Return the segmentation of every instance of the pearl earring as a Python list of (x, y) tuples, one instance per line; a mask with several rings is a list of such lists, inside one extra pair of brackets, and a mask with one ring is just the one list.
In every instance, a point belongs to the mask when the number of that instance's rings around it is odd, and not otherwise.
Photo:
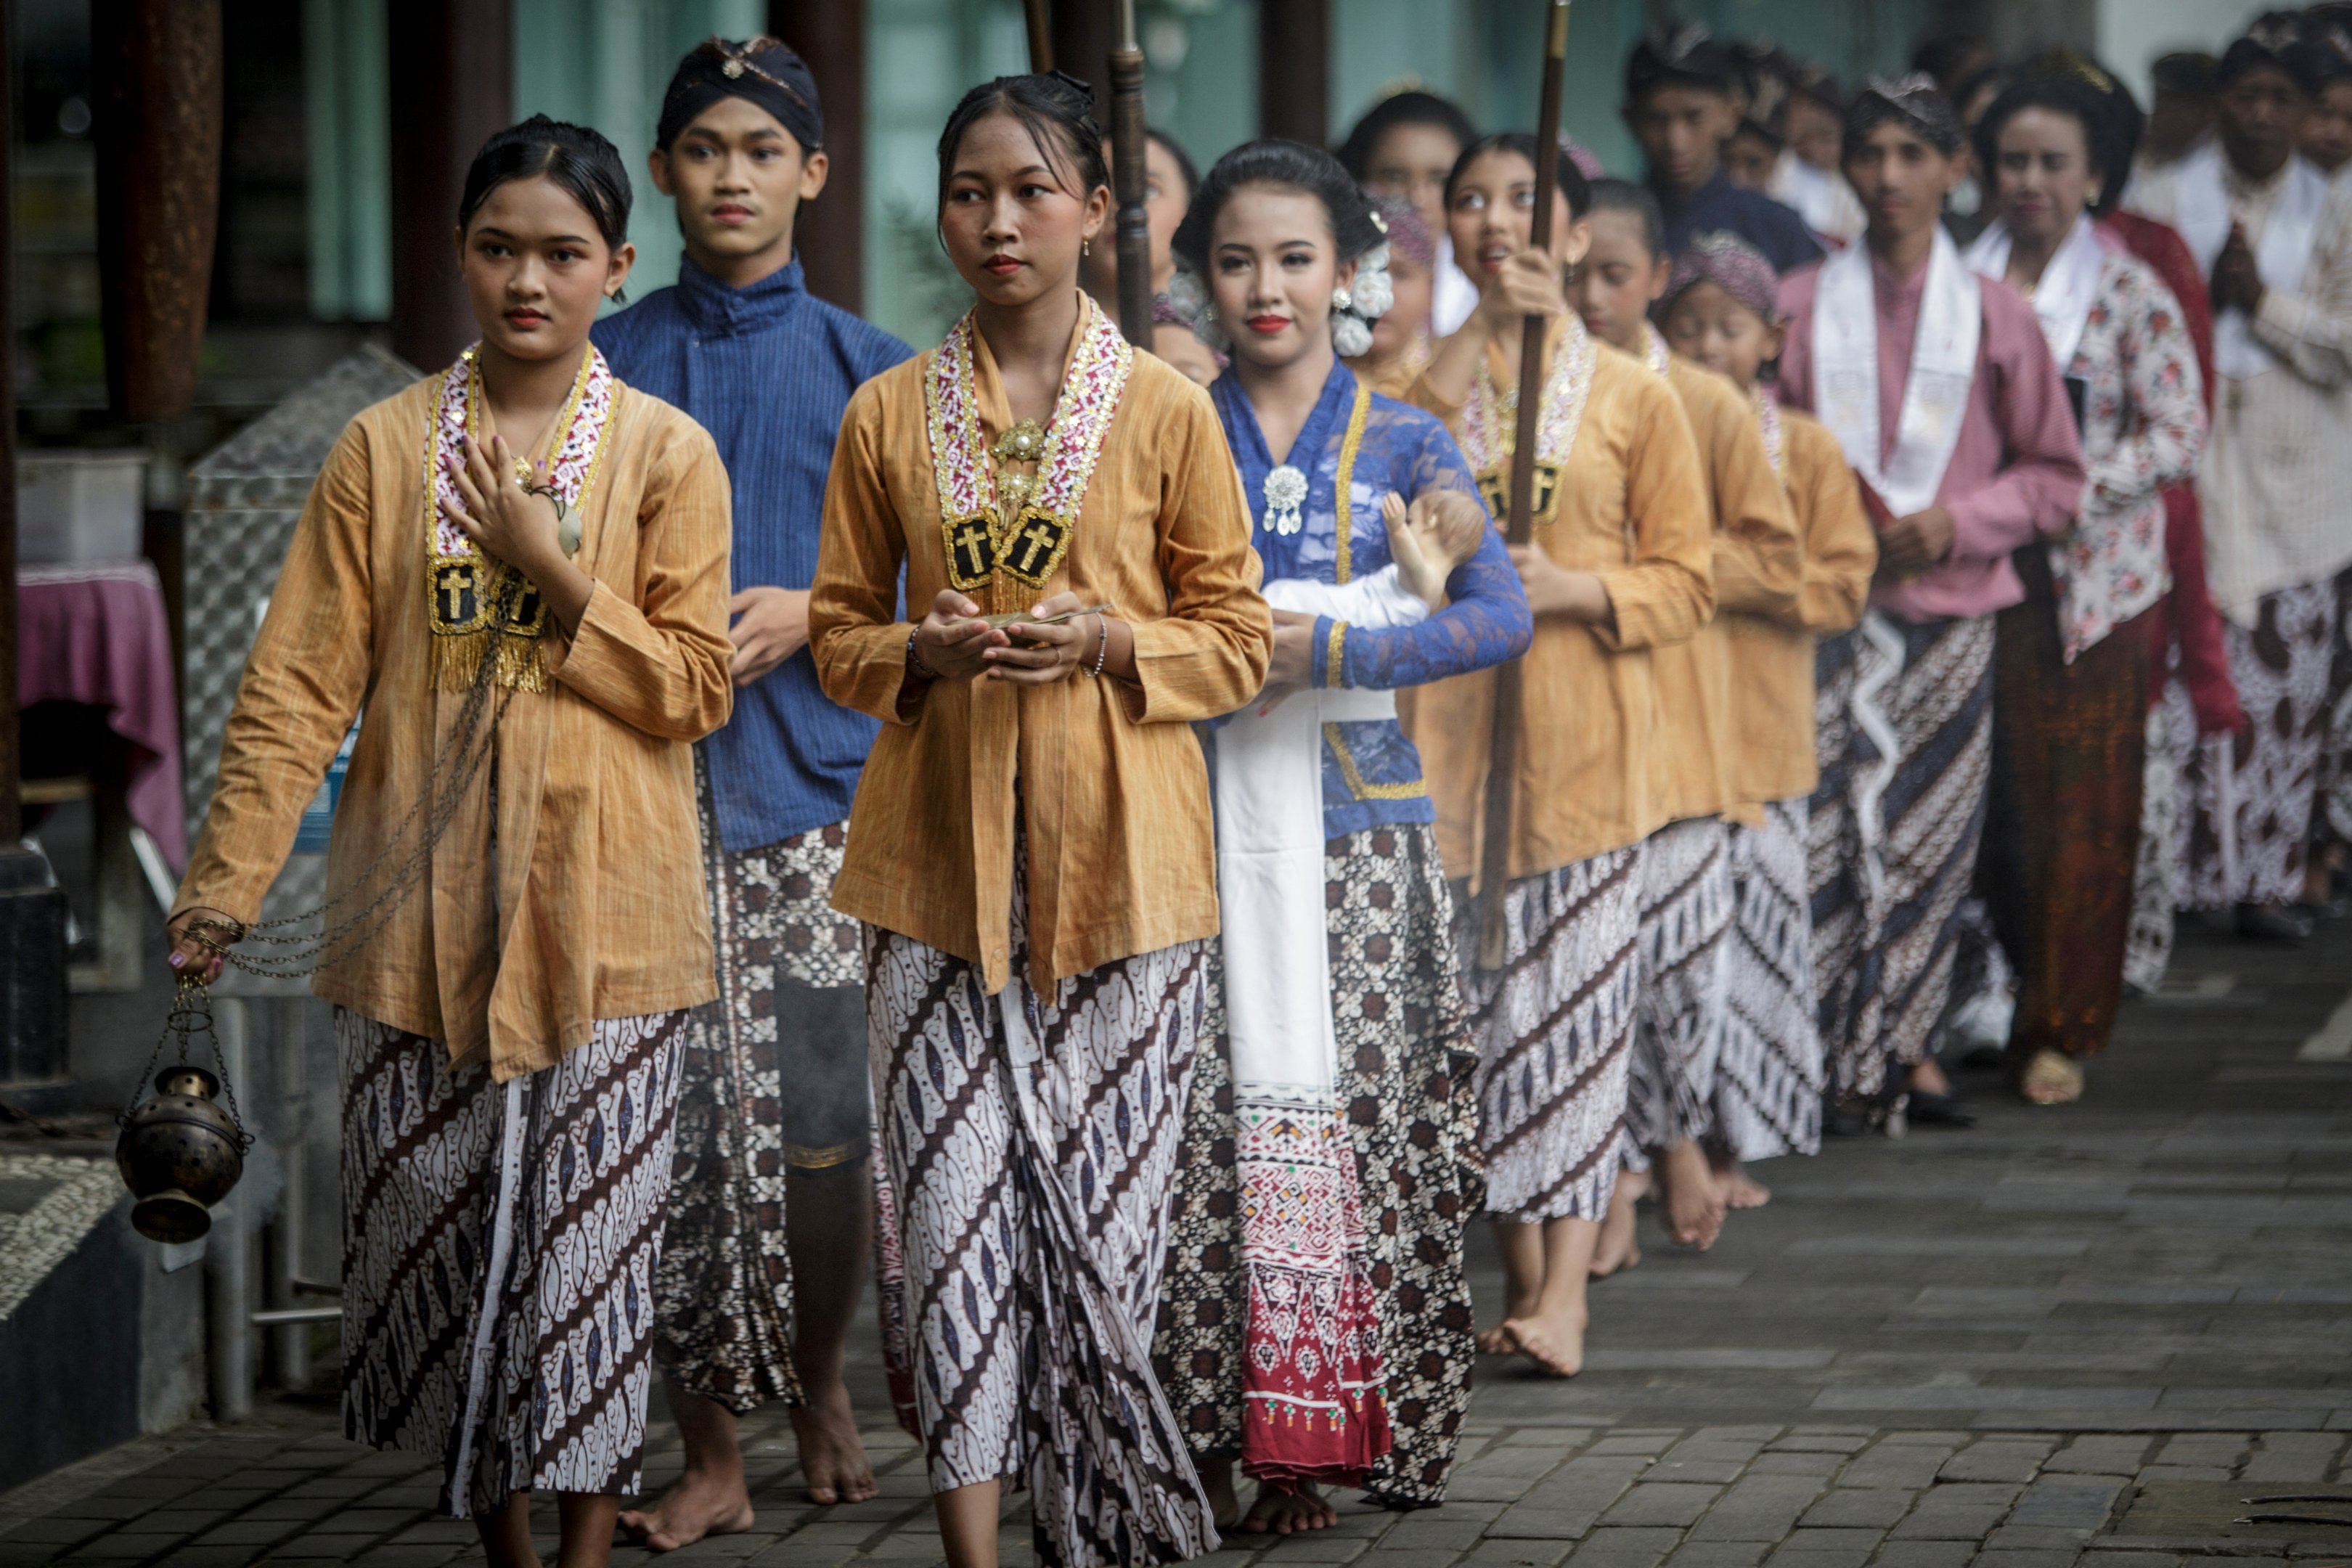
[(1344, 285), (1334, 288), (1331, 298), (1331, 306), (1334, 310), (1344, 311), (1351, 308), (1353, 302), (1351, 293)]
[(1090, 257), (1090, 241), (1082, 238), (1082, 258)]

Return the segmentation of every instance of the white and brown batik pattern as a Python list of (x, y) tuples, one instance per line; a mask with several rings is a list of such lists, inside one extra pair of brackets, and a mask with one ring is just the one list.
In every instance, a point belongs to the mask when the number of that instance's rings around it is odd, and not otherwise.
[(1730, 933), (1736, 911), (1729, 825), (1710, 816), (1671, 823), (1652, 835), (1644, 849), (1639, 941), (1642, 963), (1633, 1049), (1628, 1064), (1627, 1131), (1634, 1151), (1662, 1150), (1706, 1136), (1712, 1127), (1714, 1088), (1725, 1031)]
[(889, 1201), (880, 1257), (886, 1340), (908, 1358), (898, 1383), (909, 1394), (934, 1492), (998, 1479), (1030, 1487), (1038, 1562), (1045, 1566), (1174, 1563), (1216, 1547), (1208, 1504), (1150, 1362), (1182, 1113), (1207, 1003), (1207, 946), (1197, 940), (1141, 954), (1059, 982), (1049, 997), (1028, 988), (1024, 847), (1016, 837), (1011, 979), (997, 997), (985, 994), (980, 966), (900, 934), (869, 927), (866, 989), (876, 1098)]
[(2302, 584), (2263, 596), (2253, 630), (2225, 621), (2224, 638), (2231, 677), (2252, 729), (2245, 736), (2207, 737), (2189, 755), (2181, 786), (2189, 808), (2182, 907), (2211, 909), (2240, 903), (2291, 902), (2302, 899), (2309, 842), (2322, 809), (2323, 754), (2329, 721), (2327, 700), (2338, 609), (2335, 584)]
[[(1950, 995), (1958, 905), (1969, 889), (1986, 815), (1991, 739), (1993, 618), (1988, 616), (1923, 624), (1890, 623), (1904, 643), (1904, 658), (1878, 700), (1896, 742), (1897, 765), (1874, 805), (1865, 784), (1882, 759), (1851, 718), (1855, 670), (1867, 679), (1879, 655), (1865, 637), (1845, 637), (1822, 645), (1823, 697), (1833, 689), (1847, 694), (1847, 715), (1821, 730), (1823, 779), (1812, 800), (1811, 872), (1821, 1024), (1832, 1095), (1885, 1106), (1904, 1092), (1904, 1072), (1927, 1056)], [(1877, 854), (1866, 850), (1869, 825), (1876, 827)]]
[(1506, 889), (1507, 954), (1505, 966), (1490, 973), (1475, 967), (1475, 900), (1458, 900), (1457, 946), (1478, 1054), (1479, 1141), (1487, 1165), (1487, 1212), (1496, 1218), (1532, 1223), (1564, 1217), (1603, 1218), (1625, 1146), (1626, 1080), (1639, 986), (1639, 915), (1643, 846), (1634, 845), (1515, 881)]
[[(691, 1013), (686, 1033), (670, 1217), (658, 1288), (657, 1359), (681, 1385), (741, 1415), (772, 1399), (800, 1405), (803, 1394), (792, 1361), (793, 1281), (788, 1247), (788, 1172), (859, 1160), (867, 1150), (867, 1088), (858, 927), (826, 909), (846, 835), (836, 824), (746, 852), (721, 846), (698, 750), (705, 879), (710, 907), (718, 997)], [(812, 1113), (811, 1100), (843, 1103)]]
[(1731, 859), (1738, 907), (1728, 952), (1728, 1002), (1723, 1044), (1714, 1086), (1711, 1144), (1738, 1161), (1751, 1161), (1818, 1150), (1822, 1119), (1822, 1055), (1818, 1029), (1808, 881), (1808, 805), (1802, 797), (1767, 803), (1762, 826), (1731, 827)]
[(598, 1021), (592, 1040), (546, 1068), (496, 1085), (486, 1068), (451, 1068), (446, 1045), (337, 1008), (335, 1024), (343, 1075), (345, 1436), (373, 1447), (442, 1456), (444, 1510), (459, 1516), (486, 1514), (522, 1489), (606, 1494), (638, 1491), (652, 1359), (655, 1279), (662, 1248), (684, 1014)]
[[(1475, 1352), (1471, 1302), (1461, 1263), (1465, 1228), (1484, 1200), (1473, 1078), (1475, 1066), (1453, 944), (1453, 904), (1428, 825), (1373, 826), (1327, 843), (1327, 903), (1339, 1059), (1338, 1092), (1354, 1143), (1374, 1284), (1392, 1449), (1366, 1477), (1366, 1491), (1388, 1507), (1416, 1508), (1442, 1504), (1468, 1398)], [(1212, 985), (1211, 1013), (1186, 1113), (1168, 1268), (1154, 1349), (1156, 1371), (1196, 1456), (1234, 1459), (1242, 1452), (1244, 1324), (1234, 1100), (1218, 990)]]
[(2126, 986), (2143, 993), (2155, 993), (2163, 980), (2174, 945), (2181, 868), (2181, 819), (2180, 778), (2185, 748), (2175, 737), (2178, 725), (2194, 734), (2195, 719), (2184, 687), (2174, 681), (2148, 714), (2145, 748), (2140, 834), (2136, 857), (2133, 912), (2126, 949), (2124, 977)]

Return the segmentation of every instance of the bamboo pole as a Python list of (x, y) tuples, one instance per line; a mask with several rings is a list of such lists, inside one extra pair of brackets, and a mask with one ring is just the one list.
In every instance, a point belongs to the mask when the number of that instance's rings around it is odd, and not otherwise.
[[(1511, 847), (1515, 837), (1514, 808), (1524, 675), (1522, 659), (1513, 659), (1497, 668), (1480, 865), (1478, 967), (1492, 972), (1507, 963), (1506, 904)], [(1562, 86), (1570, 0), (1549, 0), (1537, 130), (1532, 243), (1549, 248), (1557, 194)], [(1515, 440), (1510, 475), (1507, 538), (1511, 544), (1527, 544), (1532, 538), (1533, 480), (1540, 398), (1547, 368), (1543, 363), (1544, 318), (1530, 314), (1524, 321)]]

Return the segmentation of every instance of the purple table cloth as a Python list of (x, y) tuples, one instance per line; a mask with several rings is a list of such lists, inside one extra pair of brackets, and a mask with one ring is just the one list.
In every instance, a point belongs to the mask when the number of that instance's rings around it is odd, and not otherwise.
[(174, 675), (166, 608), (153, 563), (142, 561), (26, 566), (18, 571), (19, 700), (24, 705), (60, 700), (103, 709), (108, 727), (131, 744), (127, 805), (133, 822), (147, 831), (174, 870), (185, 868), (187, 850)]

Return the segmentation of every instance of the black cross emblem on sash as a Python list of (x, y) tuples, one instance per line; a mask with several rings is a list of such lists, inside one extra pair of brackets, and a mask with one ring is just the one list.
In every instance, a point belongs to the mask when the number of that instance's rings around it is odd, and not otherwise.
[(1020, 531), (1014, 542), (1018, 555), (1007, 564), (1014, 575), (1035, 585), (1042, 585), (1045, 577), (1049, 574), (1066, 532), (1066, 527), (1038, 512), (1022, 518)]
[(470, 625), (478, 614), (477, 585), (473, 567), (461, 563), (444, 567), (437, 575), (436, 590), (441, 618), (445, 626), (453, 628), (462, 628)]
[[(1549, 524), (1559, 492), (1561, 472), (1559, 463), (1538, 459), (1533, 466), (1531, 508), (1534, 521), (1538, 526)], [(1475, 475), (1476, 488), (1497, 526), (1507, 528), (1509, 520), (1507, 468), (1498, 464)]]
[(947, 545), (949, 574), (951, 584), (961, 591), (974, 592), (987, 587), (996, 564), (996, 546), (986, 519), (976, 516), (941, 524)]

